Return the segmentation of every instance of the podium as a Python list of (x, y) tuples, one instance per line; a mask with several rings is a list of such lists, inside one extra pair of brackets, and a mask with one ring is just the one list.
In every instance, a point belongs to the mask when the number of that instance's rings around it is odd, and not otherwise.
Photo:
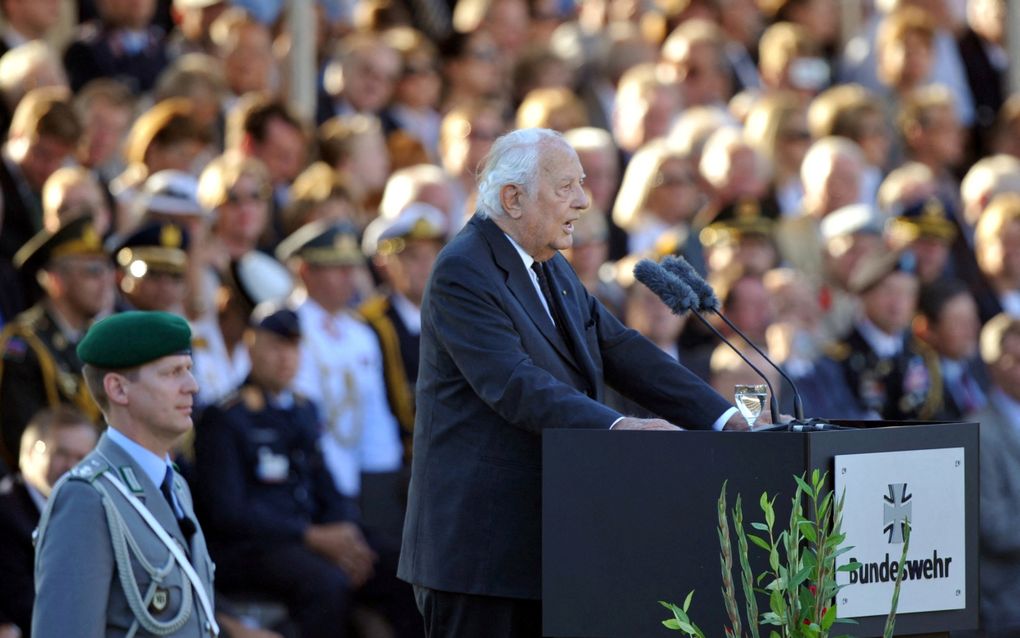
[[(978, 627), (978, 424), (970, 423), (836, 422), (851, 429), (805, 432), (623, 432), (547, 429), (543, 435), (543, 631), (549, 637), (631, 638), (680, 636), (660, 624), (670, 613), (656, 602), (663, 599), (680, 605), (689, 591), (695, 590), (690, 615), (708, 636), (722, 636), (727, 621), (721, 593), (717, 501), (723, 482), (728, 480), (727, 505), (731, 511), (738, 493), (742, 496), (745, 526), (764, 519), (757, 503), (763, 491), (775, 497), (777, 533), (788, 526), (790, 501), (796, 488), (793, 476), (814, 470), (828, 471), (831, 490), (834, 458), (840, 455), (962, 448), (965, 508), (964, 532), (965, 580), (958, 609), (897, 614), (896, 635), (932, 634)], [(886, 616), (857, 617), (858, 624), (836, 624), (831, 635), (881, 636)], [(755, 577), (767, 567), (765, 552), (752, 544), (749, 553)], [(768, 610), (768, 599), (759, 595), (759, 610)], [(743, 601), (736, 571), (738, 601)], [(731, 529), (731, 539), (736, 553), (736, 539)]]

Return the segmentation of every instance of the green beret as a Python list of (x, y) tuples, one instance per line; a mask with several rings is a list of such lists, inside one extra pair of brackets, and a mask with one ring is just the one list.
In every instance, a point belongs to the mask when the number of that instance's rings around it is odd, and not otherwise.
[(191, 331), (187, 322), (180, 316), (165, 312), (153, 311), (129, 311), (108, 316), (91, 326), (77, 347), (77, 353), (82, 362), (104, 369), (123, 369), (136, 367), (168, 355), (190, 353)]

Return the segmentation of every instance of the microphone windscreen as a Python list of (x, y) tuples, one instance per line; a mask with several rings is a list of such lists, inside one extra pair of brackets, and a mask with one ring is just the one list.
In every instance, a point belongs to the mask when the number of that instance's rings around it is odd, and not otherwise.
[(678, 277), (650, 259), (643, 259), (634, 267), (634, 277), (660, 298), (671, 311), (678, 315), (682, 315), (698, 305), (698, 298), (694, 291)]
[(718, 311), (722, 306), (713, 289), (687, 261), (681, 257), (669, 256), (662, 261), (662, 267), (676, 276), (690, 287), (698, 299), (698, 303), (695, 307), (700, 310)]

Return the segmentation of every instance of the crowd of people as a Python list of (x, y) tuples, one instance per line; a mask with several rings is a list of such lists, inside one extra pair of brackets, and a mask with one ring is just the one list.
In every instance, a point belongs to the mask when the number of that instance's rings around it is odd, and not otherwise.
[[(712, 284), (729, 319), (797, 381), (807, 416), (846, 419), (982, 421), (981, 505), (983, 566), (1002, 575), (1003, 587), (982, 588), (982, 623), (990, 631), (1020, 628), (1015, 530), (1020, 429), (1020, 98), (1008, 95), (1005, 0), (877, 0), (857, 3), (856, 33), (847, 33), (845, 8), (834, 0), (595, 0), (318, 0), (314, 33), (291, 34), (283, 0), (77, 0), (78, 24), (68, 38), (56, 37), (57, 0), (0, 0), (0, 125), (7, 130), (0, 155), (0, 572), (0, 638), (29, 635), (33, 588), (31, 532), (56, 479), (92, 448), (104, 423), (87, 386), (76, 347), (93, 321), (131, 309), (168, 311), (189, 321), (196, 390), (195, 432), (176, 450), (217, 570), (224, 629), (239, 637), (253, 631), (245, 610), (283, 605), (283, 626), (301, 636), (338, 635), (349, 625), (369, 637), (380, 623), (397, 636), (421, 634), (410, 588), (395, 577), (411, 462), (422, 299), (433, 262), (477, 210), (477, 170), (496, 138), (518, 128), (556, 130), (578, 152), (589, 206), (573, 226), (567, 257), (584, 287), (614, 314), (726, 396), (757, 377), (702, 324), (674, 314), (632, 275), (636, 261), (680, 254)], [(315, 39), (318, 101), (307, 117), (287, 95), (291, 37)], [(612, 390), (613, 380), (605, 402), (627, 416), (655, 416)], [(793, 396), (773, 378), (783, 412), (792, 412)]]

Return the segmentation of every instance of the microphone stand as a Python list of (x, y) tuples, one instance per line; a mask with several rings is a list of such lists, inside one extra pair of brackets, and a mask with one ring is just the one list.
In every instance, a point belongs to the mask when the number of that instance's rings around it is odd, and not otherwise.
[(696, 317), (718, 337), (721, 341), (727, 345), (755, 372), (763, 379), (769, 391), (770, 397), (770, 408), (773, 418), (773, 422), (779, 418), (779, 407), (777, 398), (771, 383), (766, 375), (741, 352), (727, 340), (715, 326), (698, 311), (693, 311), (691, 314)]

